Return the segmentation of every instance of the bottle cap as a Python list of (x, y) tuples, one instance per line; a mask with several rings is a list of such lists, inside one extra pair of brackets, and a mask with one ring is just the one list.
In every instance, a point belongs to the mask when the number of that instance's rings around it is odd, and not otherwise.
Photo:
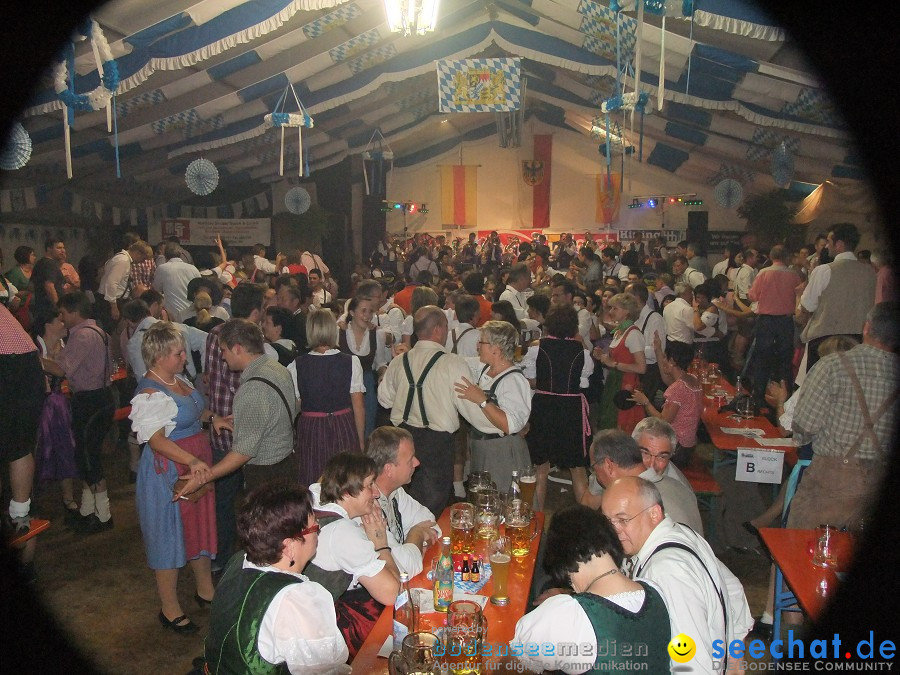
[(409, 576), (407, 572), (400, 572), (400, 582), (406, 582), (409, 580)]
[(451, 539), (450, 538), (449, 536), (443, 536), (442, 540), (443, 544), (450, 544)]

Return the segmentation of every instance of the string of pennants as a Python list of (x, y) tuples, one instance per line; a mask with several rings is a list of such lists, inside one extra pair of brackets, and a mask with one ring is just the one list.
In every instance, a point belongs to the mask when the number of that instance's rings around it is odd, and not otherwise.
[[(60, 200), (62, 208), (82, 217), (103, 222), (110, 222), (115, 226), (127, 225), (134, 226), (145, 226), (149, 223), (164, 218), (232, 218), (255, 217), (267, 212), (270, 206), (269, 192), (265, 191), (234, 203), (212, 206), (195, 206), (179, 204), (166, 204), (135, 208), (123, 208), (102, 203), (85, 197), (70, 190), (62, 190)], [(19, 213), (51, 204), (51, 191), (48, 186), (40, 185), (35, 187), (0, 190), (0, 213)]]

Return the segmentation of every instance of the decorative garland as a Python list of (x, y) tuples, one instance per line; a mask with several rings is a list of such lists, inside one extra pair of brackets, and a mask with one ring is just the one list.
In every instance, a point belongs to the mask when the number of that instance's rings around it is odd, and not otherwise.
[(79, 40), (90, 38), (101, 80), (101, 86), (86, 94), (76, 94), (74, 90), (74, 46), (70, 43), (66, 49), (66, 58), (59, 62), (54, 70), (54, 88), (60, 101), (71, 110), (100, 110), (107, 106), (118, 88), (120, 76), (117, 63), (113, 57), (109, 44), (98, 23), (91, 18), (88, 26), (83, 26), (78, 32)]

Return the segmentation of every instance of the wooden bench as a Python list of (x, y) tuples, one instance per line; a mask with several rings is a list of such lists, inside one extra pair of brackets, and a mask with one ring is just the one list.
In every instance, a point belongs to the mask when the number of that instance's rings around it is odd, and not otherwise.
[(715, 539), (718, 515), (717, 501), (723, 490), (705, 463), (695, 457), (689, 466), (681, 470), (696, 496), (699, 508), (705, 509), (708, 513), (707, 539), (710, 543)]

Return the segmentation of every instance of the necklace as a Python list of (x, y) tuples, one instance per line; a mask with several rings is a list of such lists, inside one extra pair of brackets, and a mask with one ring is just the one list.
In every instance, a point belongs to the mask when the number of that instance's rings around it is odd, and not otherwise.
[(172, 386), (173, 387), (179, 385), (176, 377), (172, 382), (168, 382), (165, 380), (157, 373), (152, 369), (148, 369), (148, 373), (149, 372), (153, 374), (164, 384), (168, 386)]
[(619, 572), (619, 568), (613, 568), (601, 574), (596, 577), (588, 584), (584, 588), (582, 592), (586, 592), (592, 585), (601, 579), (605, 577)]

